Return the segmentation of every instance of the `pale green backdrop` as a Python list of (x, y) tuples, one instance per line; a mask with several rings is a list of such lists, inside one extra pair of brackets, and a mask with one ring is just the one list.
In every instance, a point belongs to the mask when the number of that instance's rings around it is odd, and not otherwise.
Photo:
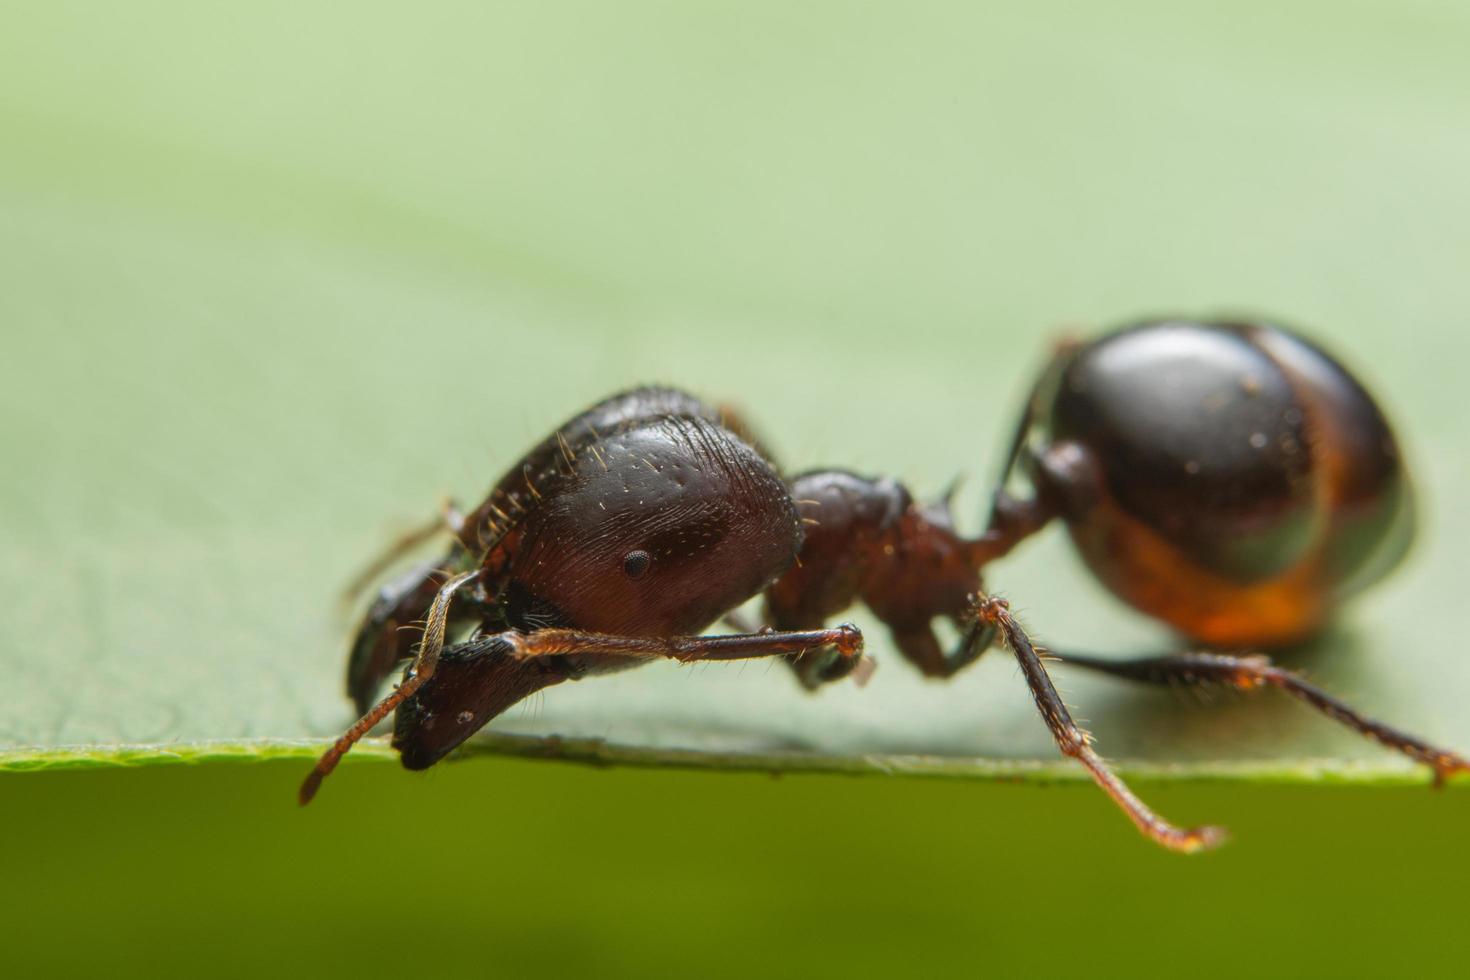
[[(1399, 761), (1275, 697), (1209, 704), (1073, 676), (1062, 684), (1109, 754), (1152, 778), (1143, 788), (1171, 816), (1232, 822), (1242, 839), (1199, 862), (1152, 853), (1090, 788), (649, 773), (476, 760), (412, 779), (383, 764), (345, 766), (309, 813), (289, 806), (311, 744), (348, 724), (335, 593), (357, 564), (448, 492), (470, 502), (535, 439), (591, 400), (639, 381), (666, 381), (742, 405), (789, 466), (836, 464), (901, 476), (923, 495), (968, 475), (959, 503), (970, 528), (1012, 414), (1051, 337), (1159, 312), (1265, 312), (1299, 324), (1355, 365), (1393, 411), (1414, 463), (1429, 515), (1413, 561), (1295, 661), (1332, 689), (1419, 732), (1470, 750), (1470, 674), (1460, 650), (1470, 428), (1463, 396), (1470, 258), (1470, 7), (1438, 2), (1126, 3), (1103, 4), (577, 3), (372, 5), (0, 4), (0, 567), (0, 769), (78, 763), (140, 744), (132, 759), (285, 753), (292, 761), (3, 776), (0, 795), (13, 845), (10, 919), (27, 962), (148, 942), (141, 968), (215, 950), (241, 974), (300, 961), (321, 972), (401, 942), (400, 963), (562, 965), (573, 973), (893, 971), (920, 958), (959, 975), (1054, 957), (1059, 972), (1121, 972), (1126, 952), (1162, 974), (1244, 971), (1239, 954), (1296, 974), (1421, 970), (1454, 947), (1470, 794), (1421, 792)], [(1009, 771), (1054, 755), (1012, 663), (994, 655), (949, 686), (921, 682), (874, 633), (875, 682), (808, 697), (766, 665), (649, 669), (554, 691), (496, 724), (502, 733), (582, 735), (641, 750), (818, 751), (842, 768), (876, 753), (940, 755), (948, 768)], [(991, 572), (1042, 638), (1117, 652), (1163, 649), (1170, 638), (1102, 595), (1054, 532)]]

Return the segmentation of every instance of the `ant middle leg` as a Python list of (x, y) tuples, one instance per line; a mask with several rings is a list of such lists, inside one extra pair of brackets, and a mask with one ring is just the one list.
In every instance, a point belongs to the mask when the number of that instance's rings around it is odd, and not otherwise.
[(891, 636), (904, 657), (926, 677), (947, 680), (977, 660), (997, 640), (997, 631), (992, 627), (974, 635), (964, 634), (954, 649), (948, 653), (944, 651), (931, 623), (926, 622), (913, 626), (890, 626)]
[(1325, 715), (1372, 740), (1431, 768), (1436, 787), (1455, 772), (1470, 772), (1470, 761), (1455, 753), (1427, 743), (1404, 732), (1370, 718), (1291, 671), (1277, 666), (1265, 655), (1242, 656), (1198, 652), (1120, 660), (1111, 660), (1084, 655), (1051, 653), (1060, 662), (1117, 677), (1153, 684), (1189, 687), (1224, 686), (1248, 692), (1269, 685), (1284, 691)]
[(1063, 755), (1075, 759), (1085, 767), (1091, 777), (1125, 813), (1145, 836), (1168, 849), (1189, 853), (1215, 846), (1225, 839), (1224, 830), (1216, 827), (1178, 828), (1155, 813), (1134, 794), (1093, 749), (1091, 735), (1077, 726), (1051, 681), (1034, 645), (1010, 612), (1006, 601), (995, 597), (977, 596), (973, 606), (974, 623), (969, 631), (973, 643), (980, 644), (988, 630), (993, 630), (1013, 653), (1026, 679), (1036, 705)]

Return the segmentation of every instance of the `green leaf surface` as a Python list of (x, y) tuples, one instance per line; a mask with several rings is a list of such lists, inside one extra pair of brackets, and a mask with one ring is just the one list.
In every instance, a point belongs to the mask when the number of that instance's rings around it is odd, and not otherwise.
[(1035, 788), (996, 783), (627, 770), (586, 772), (516, 760), (485, 758), (419, 775), (385, 765), (353, 767), (310, 812), (289, 805), (301, 762), (46, 773), (0, 780), (0, 804), (11, 840), (0, 898), (8, 976), (369, 977), (397, 965), (430, 977), (775, 977), (1141, 977), (1240, 978), (1440, 977), (1463, 974), (1463, 839), (1470, 793), (1390, 792), (1374, 787), (1168, 783), (1140, 787), (1180, 819), (1220, 819), (1237, 835), (1229, 848), (1190, 860), (1150, 847), (1130, 833), (1107, 800), (1088, 784)]
[[(1461, 650), (1470, 435), (1463, 392), (1470, 304), (1469, 10), (1432, 2), (1094, 5), (693, 5), (585, 3), (366, 9), (270, 2), (221, 12), (183, 3), (11, 5), (0, 16), (0, 330), (0, 590), (1, 768), (310, 753), (350, 722), (337, 591), (363, 561), (447, 494), (471, 503), (534, 441), (592, 400), (640, 381), (665, 381), (742, 405), (789, 466), (837, 465), (900, 476), (923, 495), (967, 474), (959, 507), (975, 529), (985, 481), (1050, 337), (1157, 312), (1261, 311), (1301, 324), (1358, 369), (1391, 409), (1415, 466), (1428, 518), (1412, 561), (1294, 660), (1330, 690), (1427, 737), (1470, 749), (1470, 673)], [(479, 749), (617, 761), (853, 771), (911, 767), (979, 776), (1062, 771), (1012, 662), (994, 653), (949, 685), (922, 681), (860, 613), (881, 666), (872, 683), (804, 695), (780, 666), (652, 667), (559, 688), (505, 714)], [(1407, 779), (1407, 765), (1278, 696), (1212, 703), (1069, 674), (1061, 684), (1107, 754), (1151, 773), (1248, 778)], [(1044, 641), (1122, 653), (1167, 650), (1171, 637), (1106, 598), (1055, 529), (989, 573)]]

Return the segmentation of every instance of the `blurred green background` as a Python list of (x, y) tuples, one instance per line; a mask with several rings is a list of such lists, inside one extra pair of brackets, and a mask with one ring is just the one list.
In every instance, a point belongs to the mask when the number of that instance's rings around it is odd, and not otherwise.
[[(1149, 778), (1141, 788), (1170, 817), (1230, 823), (1238, 842), (1198, 861), (1154, 852), (1086, 785), (643, 771), (480, 759), (414, 778), (382, 763), (345, 766), (308, 813), (290, 806), (306, 757), (348, 722), (335, 592), (366, 556), (450, 493), (469, 502), (550, 427), (604, 393), (654, 379), (741, 404), (789, 466), (835, 464), (901, 476), (923, 495), (966, 473), (962, 514), (978, 525), (983, 481), (1050, 338), (1158, 312), (1265, 312), (1300, 324), (1357, 367), (1395, 414), (1430, 512), (1414, 561), (1297, 661), (1328, 687), (1425, 735), (1470, 748), (1470, 675), (1459, 653), (1470, 427), (1461, 395), (1470, 297), (1470, 7), (1450, 2), (1124, 3), (1101, 5), (619, 3), (0, 5), (0, 427), (1, 769), (75, 764), (125, 745), (134, 761), (232, 754), (290, 760), (3, 774), (7, 954), (35, 973), (120, 962), (135, 970), (363, 972), (384, 963), (518, 975), (558, 967), (573, 975), (893, 973), (1420, 974), (1457, 963), (1470, 793), (1416, 790), (1399, 761), (1274, 697), (1209, 705), (1075, 676), (1062, 685), (1108, 753)], [(993, 655), (951, 685), (924, 684), (875, 635), (878, 677), (808, 698), (766, 665), (646, 670), (557, 690), (496, 722), (502, 733), (583, 735), (642, 750), (801, 751), (838, 761), (896, 752), (1027, 765), (1055, 755), (1011, 663)], [(1043, 638), (1120, 652), (1162, 649), (1169, 637), (1106, 599), (1053, 532), (991, 573)]]

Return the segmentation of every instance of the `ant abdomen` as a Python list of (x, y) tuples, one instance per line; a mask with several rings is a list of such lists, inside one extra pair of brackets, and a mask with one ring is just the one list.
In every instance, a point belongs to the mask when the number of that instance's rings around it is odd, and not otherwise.
[(1275, 645), (1301, 639), (1318, 628), (1338, 601), (1390, 570), (1409, 543), (1413, 503), (1395, 439), (1382, 413), (1363, 387), (1325, 351), (1270, 325), (1160, 321), (1115, 332), (1072, 352), (1060, 366), (1054, 394), (1040, 420), (1046, 443), (1036, 456), (1036, 483), (1055, 500), (1087, 565), (1122, 599), (1195, 638), (1219, 646)]

